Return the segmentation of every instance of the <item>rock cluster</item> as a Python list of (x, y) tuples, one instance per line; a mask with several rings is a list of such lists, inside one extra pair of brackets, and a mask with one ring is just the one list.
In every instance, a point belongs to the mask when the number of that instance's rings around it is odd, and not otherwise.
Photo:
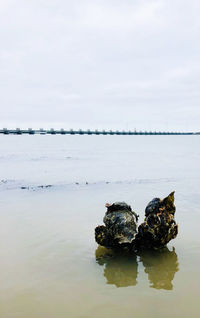
[(97, 226), (95, 229), (95, 238), (97, 243), (108, 248), (128, 248), (136, 251), (147, 249), (158, 249), (164, 247), (169, 241), (177, 236), (178, 230), (178, 226), (174, 219), (175, 210), (176, 210), (174, 203), (174, 191), (167, 196), (167, 197), (162, 200), (159, 198), (155, 198), (151, 201), (150, 201), (145, 210), (145, 221), (137, 228), (138, 215), (131, 209), (131, 207), (124, 202), (117, 202), (111, 205), (106, 203), (107, 211), (103, 220), (105, 225)]

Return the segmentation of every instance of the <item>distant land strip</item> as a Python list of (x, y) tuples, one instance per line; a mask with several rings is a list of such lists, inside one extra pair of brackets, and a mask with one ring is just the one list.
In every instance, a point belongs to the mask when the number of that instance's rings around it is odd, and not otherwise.
[(46, 134), (51, 135), (58, 135), (56, 134), (63, 135), (200, 135), (200, 132), (177, 132), (145, 131), (135, 131), (137, 130), (131, 131), (127, 131), (121, 130), (123, 131), (115, 130), (80, 130), (82, 129), (76, 130), (71, 129), (69, 130), (61, 129), (59, 130), (51, 128), (52, 129), (42, 129), (42, 128), (37, 130), (31, 128), (25, 129), (15, 128), (17, 129), (12, 129), (2, 128), (4, 129), (0, 129), (0, 134), (9, 135), (20, 135), (24, 134), (33, 135), (37, 134), (46, 135)]

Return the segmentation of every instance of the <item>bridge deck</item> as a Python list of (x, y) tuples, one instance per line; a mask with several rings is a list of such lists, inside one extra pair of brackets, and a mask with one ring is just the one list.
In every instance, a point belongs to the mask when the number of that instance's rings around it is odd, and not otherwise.
[(198, 132), (163, 132), (153, 131), (155, 132), (149, 131), (116, 131), (108, 130), (110, 131), (101, 130), (103, 131), (97, 130), (66, 130), (62, 129), (58, 130), (51, 129), (47, 130), (43, 129), (36, 130), (32, 129), (23, 129), (15, 128), (17, 129), (12, 129), (2, 128), (4, 129), (0, 129), (0, 134), (9, 135), (9, 134), (18, 135), (27, 134), (31, 135), (38, 134), (47, 134), (54, 135), (58, 134), (63, 135), (111, 135), (199, 135), (200, 133)]

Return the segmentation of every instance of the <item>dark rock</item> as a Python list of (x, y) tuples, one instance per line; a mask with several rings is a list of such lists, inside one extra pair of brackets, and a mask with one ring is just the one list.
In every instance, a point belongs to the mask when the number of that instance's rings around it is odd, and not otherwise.
[(137, 219), (138, 217), (134, 211), (132, 211), (131, 207), (124, 202), (117, 202), (111, 205), (107, 204), (107, 211), (104, 217), (103, 221), (105, 225), (100, 226), (96, 227), (95, 232), (95, 238), (97, 243), (103, 246), (116, 248), (121, 247), (130, 246), (130, 244), (134, 239), (137, 232)]
[(153, 199), (147, 206), (145, 210), (145, 221), (137, 228), (138, 215), (130, 208), (132, 207), (123, 202), (117, 202), (111, 205), (106, 203), (107, 210), (103, 220), (105, 225), (97, 226), (95, 229), (95, 238), (97, 243), (108, 248), (126, 248), (134, 250), (136, 252), (147, 249), (159, 249), (164, 247), (169, 241), (177, 236), (178, 230), (178, 226), (174, 219), (175, 210), (176, 210), (174, 203), (174, 191), (167, 196), (167, 197), (162, 200), (158, 198)]
[(167, 196), (167, 197), (162, 200), (158, 198), (156, 198), (149, 202), (145, 210), (145, 218), (144, 222), (140, 225), (138, 229), (138, 233), (136, 236), (134, 243), (134, 247), (136, 250), (141, 249), (156, 249), (164, 247), (169, 241), (177, 236), (178, 230), (178, 226), (174, 219), (175, 210), (176, 210), (174, 203), (174, 191)]

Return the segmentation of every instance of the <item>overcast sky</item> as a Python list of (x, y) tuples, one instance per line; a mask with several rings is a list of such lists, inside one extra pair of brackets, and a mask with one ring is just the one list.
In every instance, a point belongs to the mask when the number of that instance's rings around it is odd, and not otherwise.
[(115, 129), (200, 130), (200, 0), (186, 0), (72, 0), (0, 0), (0, 127), (29, 127), (38, 128), (42, 127)]

